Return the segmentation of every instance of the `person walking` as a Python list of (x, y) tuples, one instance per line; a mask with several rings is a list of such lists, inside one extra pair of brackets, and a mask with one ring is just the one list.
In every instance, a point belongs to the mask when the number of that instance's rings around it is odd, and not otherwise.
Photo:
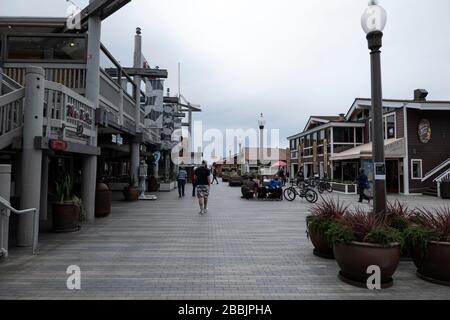
[(197, 188), (197, 196), (199, 201), (200, 211), (200, 215), (208, 213), (208, 200), (211, 183), (211, 171), (208, 169), (206, 161), (202, 161), (202, 166), (195, 170), (195, 176)]
[(196, 197), (196, 186), (197, 188), (196, 181), (195, 172), (196, 168), (193, 169), (195, 170), (193, 170), (191, 175), (192, 185), (193, 186), (192, 191), (192, 197)]
[(213, 185), (215, 181), (216, 182), (218, 186), (219, 184), (219, 182), (217, 176), (217, 171), (216, 166), (213, 166), (212, 170), (213, 172), (213, 179), (212, 183)]
[(180, 168), (177, 174), (178, 188), (179, 196), (180, 198), (185, 197), (185, 188), (187, 180), (187, 176), (188, 176), (187, 172), (184, 167), (180, 167)]
[(366, 189), (369, 189), (369, 183), (368, 178), (363, 168), (362, 167), (359, 171), (359, 173), (358, 177), (356, 181), (358, 186), (359, 200), (358, 202), (362, 204), (363, 200), (368, 200), (369, 204), (370, 202), (371, 198), (367, 196), (365, 192)]

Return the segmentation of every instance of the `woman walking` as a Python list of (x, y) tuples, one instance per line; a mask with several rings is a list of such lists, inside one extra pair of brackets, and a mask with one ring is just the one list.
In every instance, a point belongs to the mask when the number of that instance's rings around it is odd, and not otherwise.
[(359, 200), (358, 202), (362, 204), (363, 200), (368, 200), (369, 204), (371, 199), (371, 198), (366, 195), (365, 190), (369, 189), (369, 183), (368, 178), (363, 168), (361, 168), (359, 172), (359, 175), (356, 181), (358, 186)]

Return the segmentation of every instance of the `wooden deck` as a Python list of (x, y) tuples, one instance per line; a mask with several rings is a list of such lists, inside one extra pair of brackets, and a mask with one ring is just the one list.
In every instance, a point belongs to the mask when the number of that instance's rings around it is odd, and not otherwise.
[[(450, 289), (425, 282), (417, 278), (412, 262), (402, 262), (396, 274), (394, 287), (380, 292), (373, 292), (348, 286), (337, 279), (338, 268), (335, 261), (323, 260), (312, 255), (312, 247), (305, 234), (305, 218), (308, 212), (308, 204), (299, 200), (292, 202), (254, 202), (240, 199), (240, 190), (222, 185), (212, 187), (210, 208), (208, 215), (200, 216), (196, 202), (191, 196), (180, 200), (175, 192), (159, 194), (160, 199), (156, 202), (139, 202), (135, 203), (115, 202), (113, 206), (113, 214), (107, 218), (83, 225), (81, 232), (70, 234), (42, 234), (40, 240), (40, 255), (31, 257), (28, 250), (12, 250), (9, 258), (0, 262), (0, 299), (243, 299), (449, 299)], [(81, 291), (71, 291), (66, 288), (66, 268), (71, 265), (78, 265), (81, 269)], [(412, 197), (401, 199), (412, 205), (435, 205), (442, 202), (433, 198)], [(354, 201), (356, 197), (340, 196), (345, 200)]]

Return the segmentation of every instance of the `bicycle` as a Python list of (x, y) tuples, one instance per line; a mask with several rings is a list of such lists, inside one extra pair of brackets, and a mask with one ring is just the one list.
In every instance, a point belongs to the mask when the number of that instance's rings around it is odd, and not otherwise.
[(285, 199), (288, 201), (292, 202), (293, 201), (298, 197), (306, 199), (309, 203), (316, 203), (318, 199), (318, 194), (312, 189), (307, 187), (299, 188), (295, 186), (292, 184), (289, 188), (285, 189), (283, 194)]
[(317, 186), (319, 193), (322, 194), (326, 191), (330, 193), (332, 193), (334, 190), (331, 184), (328, 180), (323, 179), (321, 180), (320, 180)]

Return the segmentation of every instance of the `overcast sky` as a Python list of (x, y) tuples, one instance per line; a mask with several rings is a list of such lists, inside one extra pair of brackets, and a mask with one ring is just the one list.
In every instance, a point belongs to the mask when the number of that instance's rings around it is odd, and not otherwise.
[[(206, 127), (225, 128), (248, 128), (257, 126), (258, 115), (262, 112), (266, 115), (268, 127), (281, 129), (282, 144), (287, 145), (285, 137), (301, 131), (310, 115), (334, 115), (347, 112), (355, 97), (370, 97), (369, 53), (365, 36), (360, 25), (361, 14), (367, 5), (368, 0), (159, 0), (135, 0), (104, 22), (102, 41), (123, 65), (132, 65), (133, 37), (137, 25), (143, 29), (144, 51), (152, 66), (158, 65), (169, 70), (170, 79), (167, 84), (175, 94), (177, 90), (177, 63), (182, 62), (182, 93), (193, 103), (201, 104), (205, 112), (195, 117), (204, 121)], [(383, 0), (382, 4), (388, 12), (388, 22), (385, 32), (382, 60), (384, 98), (412, 98), (414, 88), (423, 88), (429, 91), (429, 99), (450, 100), (450, 0)], [(65, 16), (68, 4), (65, 0), (1, 0), (0, 16), (27, 15)], [(81, 8), (88, 4), (87, 0), (74, 0)]]

